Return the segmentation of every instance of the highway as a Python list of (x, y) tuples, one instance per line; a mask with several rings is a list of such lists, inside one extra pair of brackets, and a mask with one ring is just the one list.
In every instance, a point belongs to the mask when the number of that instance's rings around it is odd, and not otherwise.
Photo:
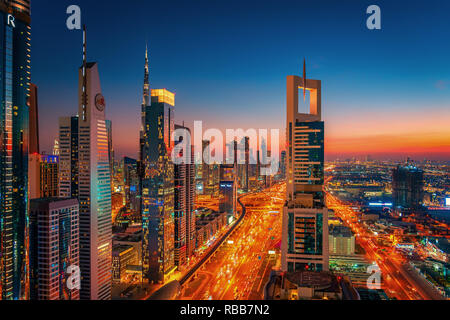
[(197, 271), (200, 268), (208, 261), (212, 255), (214, 255), (218, 248), (220, 248), (222, 245), (243, 221), (246, 215), (246, 211), (245, 207), (242, 203), (239, 197), (238, 202), (242, 208), (242, 213), (238, 220), (233, 224), (228, 232), (218, 240), (203, 258), (189, 271), (180, 279), (180, 285), (182, 286), (186, 284)]
[(281, 218), (285, 195), (285, 184), (280, 184), (260, 193), (250, 194), (243, 197), (240, 202), (245, 208), (246, 215), (242, 217), (242, 222), (223, 244), (217, 250), (209, 262), (203, 265), (197, 273), (198, 277), (189, 283), (185, 282), (185, 289), (182, 299), (205, 300), (209, 299), (218, 300), (231, 300), (235, 299), (244, 300), (259, 300), (263, 298), (263, 289), (272, 268), (277, 264), (279, 256), (278, 246), (281, 239)]
[(358, 221), (356, 213), (350, 206), (344, 203), (336, 197), (327, 192), (327, 207), (335, 211), (336, 216), (342, 219), (345, 225), (349, 226), (356, 235), (356, 240), (366, 252), (366, 255), (369, 260), (376, 263), (381, 270), (384, 281), (384, 288), (387, 294), (400, 300), (432, 300), (441, 298), (431, 288), (415, 278), (413, 274), (405, 266), (409, 263), (406, 259), (392, 247), (388, 248), (380, 246), (376, 240), (376, 237), (368, 230), (366, 230), (364, 225)]

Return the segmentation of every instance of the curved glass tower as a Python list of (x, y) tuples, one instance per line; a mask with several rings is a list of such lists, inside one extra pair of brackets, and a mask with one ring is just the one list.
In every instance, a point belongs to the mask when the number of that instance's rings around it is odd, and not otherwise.
[(30, 1), (0, 1), (0, 103), (0, 252), (0, 298), (7, 300), (27, 299), (29, 290), (28, 249), (29, 245), (28, 225), (29, 221), (28, 212), (28, 142), (29, 110), (28, 101), (30, 94), (30, 83), (31, 79), (30, 64), (31, 47), (30, 42), (31, 35), (30, 24)]

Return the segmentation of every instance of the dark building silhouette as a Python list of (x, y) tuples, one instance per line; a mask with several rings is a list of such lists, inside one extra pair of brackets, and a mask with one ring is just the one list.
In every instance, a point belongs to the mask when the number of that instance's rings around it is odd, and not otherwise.
[(423, 171), (412, 165), (408, 165), (406, 166), (399, 166), (393, 170), (393, 179), (392, 183), (393, 195), (393, 202), (395, 207), (399, 207), (407, 209), (416, 209), (421, 207), (423, 199)]
[(28, 103), (29, 105), (29, 154), (40, 154), (39, 141), (39, 129), (38, 106), (38, 90), (36, 84), (30, 84), (30, 95)]
[[(174, 179), (175, 183), (174, 192), (174, 206), (175, 224), (174, 228), (175, 240), (175, 264), (179, 267), (185, 264), (193, 253), (195, 246), (195, 212), (194, 208), (195, 194), (195, 169), (193, 149), (191, 145), (190, 160), (188, 154), (180, 155), (184, 159), (184, 163), (174, 165)], [(191, 132), (188, 128), (179, 125), (175, 125), (176, 130), (182, 129)], [(175, 141), (175, 146), (183, 141), (180, 139), (179, 141)]]

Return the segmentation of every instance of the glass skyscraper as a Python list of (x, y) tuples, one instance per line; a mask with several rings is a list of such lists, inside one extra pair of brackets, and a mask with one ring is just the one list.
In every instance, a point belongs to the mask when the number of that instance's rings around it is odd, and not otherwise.
[(70, 286), (67, 282), (71, 280), (69, 275), (70, 267), (75, 266), (79, 266), (79, 207), (77, 199), (40, 198), (32, 200), (30, 206), (30, 265), (31, 269), (30, 274), (30, 298), (33, 300), (79, 300), (79, 290)]
[(30, 1), (0, 1), (0, 102), (0, 245), (0, 289), (1, 299), (9, 300), (27, 298), (29, 289), (28, 246), (29, 241), (28, 214), (28, 143), (30, 86), (31, 76), (30, 62), (31, 58)]
[(174, 117), (175, 95), (167, 90), (163, 89), (150, 90), (149, 77), (148, 56), (146, 51), (144, 93), (142, 108), (142, 128), (140, 138), (141, 210), (143, 234), (143, 253), (142, 260), (144, 277), (153, 283), (163, 283), (175, 269), (175, 244), (174, 209), (174, 166), (171, 160), (171, 152), (174, 144), (171, 138), (174, 131)]
[(174, 94), (166, 90), (152, 90), (151, 107), (147, 108), (145, 117), (146, 127), (144, 153), (144, 178), (142, 184), (142, 216), (144, 236), (143, 243), (143, 261), (144, 271), (150, 282), (164, 282), (175, 268), (174, 256), (175, 252), (174, 239), (174, 166), (171, 160), (171, 153), (173, 146), (171, 136), (174, 130)]
[[(288, 147), (286, 160), (287, 200), (283, 213), (282, 254), (282, 270), (290, 272), (306, 270), (317, 271), (327, 271), (329, 267), (328, 236), (328, 210), (325, 206), (324, 195), (324, 124), (321, 112), (321, 80), (304, 79), (296, 76), (289, 76), (287, 80), (287, 139)], [(310, 91), (310, 113), (298, 113), (298, 88)]]
[(423, 192), (424, 180), (424, 175), (422, 170), (413, 165), (408, 163), (406, 166), (399, 166), (392, 171), (392, 181), (393, 201), (395, 208), (412, 209), (418, 209), (422, 206), (424, 194)]

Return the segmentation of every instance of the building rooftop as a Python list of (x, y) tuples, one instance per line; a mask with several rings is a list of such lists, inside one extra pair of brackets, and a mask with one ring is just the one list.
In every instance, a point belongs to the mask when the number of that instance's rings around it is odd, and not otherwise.
[(353, 235), (353, 234), (350, 228), (347, 227), (342, 225), (333, 225), (330, 227), (329, 234), (329, 235), (337, 237), (352, 237)]
[(285, 274), (285, 279), (294, 284), (300, 287), (305, 287), (317, 289), (327, 289), (327, 291), (339, 291), (339, 286), (336, 277), (332, 273), (328, 272), (299, 271), (301, 272), (294, 272)]
[(119, 255), (124, 252), (130, 249), (133, 249), (133, 247), (129, 245), (114, 244), (112, 250), (113, 256), (114, 254)]

